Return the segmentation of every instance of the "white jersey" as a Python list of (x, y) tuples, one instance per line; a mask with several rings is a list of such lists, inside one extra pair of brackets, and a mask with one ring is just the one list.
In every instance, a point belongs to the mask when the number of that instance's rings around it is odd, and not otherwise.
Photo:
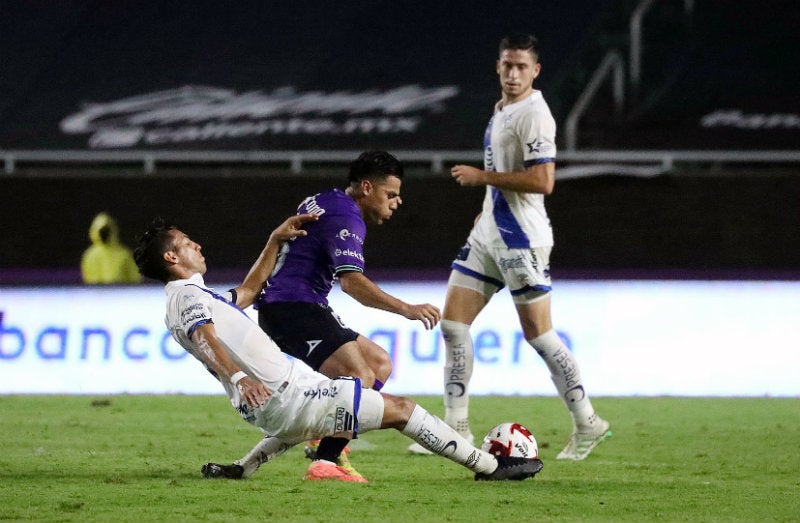
[[(484, 167), (486, 171), (505, 172), (521, 171), (540, 163), (554, 162), (556, 153), (555, 136), (556, 128), (555, 121), (540, 91), (534, 90), (530, 96), (520, 101), (497, 109), (487, 127), (484, 139)], [(487, 186), (481, 217), (470, 234), (470, 240), (492, 246), (514, 248), (548, 247), (553, 245), (553, 235), (549, 219), (546, 213), (543, 194), (524, 193)]]
[[(192, 334), (197, 327), (206, 323), (213, 323), (218, 338), (225, 346), (234, 362), (249, 375), (263, 382), (270, 391), (278, 390), (291, 373), (292, 364), (280, 350), (278, 346), (238, 307), (231, 300), (232, 296), (230, 292), (219, 294), (206, 287), (201, 274), (196, 274), (188, 279), (171, 281), (166, 284), (165, 290), (168, 297), (165, 322), (173, 337), (185, 350), (200, 361), (199, 349), (192, 340)], [(220, 380), (234, 407), (239, 407), (241, 402), (238, 389), (226, 380)]]
[(166, 324), (175, 340), (186, 350), (201, 362), (200, 349), (192, 340), (192, 334), (198, 326), (213, 322), (217, 337), (237, 365), (250, 376), (261, 381), (272, 393), (265, 405), (254, 409), (242, 404), (238, 389), (227, 380), (220, 380), (232, 404), (245, 420), (259, 427), (268, 435), (275, 436), (289, 444), (329, 436), (353, 438), (357, 433), (380, 428), (384, 406), (382, 395), (372, 390), (362, 390), (360, 380), (356, 378), (328, 378), (314, 371), (300, 360), (288, 358), (278, 347), (245, 312), (231, 302), (232, 294), (228, 292), (220, 294), (206, 287), (200, 273), (189, 278), (168, 282), (165, 288), (167, 296)]

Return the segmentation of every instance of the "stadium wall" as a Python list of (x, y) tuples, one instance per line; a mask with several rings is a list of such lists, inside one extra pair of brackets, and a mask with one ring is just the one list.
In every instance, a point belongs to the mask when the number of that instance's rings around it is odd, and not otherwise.
[[(555, 278), (569, 277), (574, 273), (591, 278), (620, 272), (622, 276), (640, 272), (678, 278), (721, 272), (725, 277), (772, 278), (795, 277), (800, 269), (800, 251), (794, 248), (800, 224), (796, 203), (800, 198), (797, 169), (733, 171), (678, 172), (655, 178), (608, 176), (560, 181), (547, 203), (557, 241), (551, 260)], [(39, 282), (72, 283), (83, 251), (88, 245), (88, 227), (95, 213), (107, 210), (119, 219), (123, 238), (130, 246), (152, 217), (162, 215), (198, 239), (210, 261), (211, 274), (222, 271), (244, 274), (274, 226), (294, 211), (303, 197), (344, 183), (344, 169), (315, 176), (166, 173), (150, 176), (119, 176), (115, 178), (84, 176), (0, 176), (0, 222), (5, 233), (0, 248), (0, 283), (37, 283), (25, 277), (26, 272), (38, 275)], [(464, 241), (482, 201), (483, 189), (462, 189), (447, 176), (411, 172), (402, 187), (403, 205), (391, 220), (379, 228), (370, 228), (366, 244), (367, 271), (428, 271), (438, 278), (445, 278), (451, 260)]]

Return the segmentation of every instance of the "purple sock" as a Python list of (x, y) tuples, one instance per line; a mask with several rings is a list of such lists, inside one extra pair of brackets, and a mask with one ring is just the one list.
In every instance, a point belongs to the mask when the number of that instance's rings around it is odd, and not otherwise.
[(377, 391), (379, 391), (383, 388), (384, 384), (383, 382), (377, 379), (375, 379), (374, 384), (372, 388)]

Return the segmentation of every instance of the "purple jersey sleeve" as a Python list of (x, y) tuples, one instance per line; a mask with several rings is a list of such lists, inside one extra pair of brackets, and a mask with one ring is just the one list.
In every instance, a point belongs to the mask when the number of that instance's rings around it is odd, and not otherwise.
[(319, 220), (306, 225), (307, 236), (297, 238), (285, 245), (280, 255), (274, 272), (268, 280), (269, 284), (258, 301), (266, 303), (296, 301), (327, 304), (327, 299), (337, 274), (350, 271), (364, 272), (363, 244), (366, 233), (366, 227), (358, 207), (352, 199), (339, 189), (334, 190), (308, 197), (298, 206), (298, 213), (314, 213), (319, 215)]

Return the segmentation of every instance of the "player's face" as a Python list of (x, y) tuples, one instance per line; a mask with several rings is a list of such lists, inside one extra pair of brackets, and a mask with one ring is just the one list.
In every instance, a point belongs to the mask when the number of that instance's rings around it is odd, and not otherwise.
[(370, 183), (369, 193), (365, 195), (364, 204), (362, 207), (362, 214), (367, 222), (380, 225), (386, 220), (389, 220), (393, 214), (402, 203), (400, 195), (401, 179), (394, 176), (388, 176), (385, 182)]
[(164, 256), (172, 256), (171, 261), (193, 273), (205, 274), (206, 270), (206, 266), (205, 259), (201, 252), (201, 246), (197, 243), (193, 241), (184, 233), (176, 229), (171, 231), (173, 238), (173, 243), (172, 248)]
[(530, 95), (532, 91), (533, 82), (538, 75), (541, 67), (539, 63), (534, 61), (533, 55), (529, 50), (507, 49), (502, 51), (496, 65), (497, 73), (499, 77), (504, 103), (514, 103)]

